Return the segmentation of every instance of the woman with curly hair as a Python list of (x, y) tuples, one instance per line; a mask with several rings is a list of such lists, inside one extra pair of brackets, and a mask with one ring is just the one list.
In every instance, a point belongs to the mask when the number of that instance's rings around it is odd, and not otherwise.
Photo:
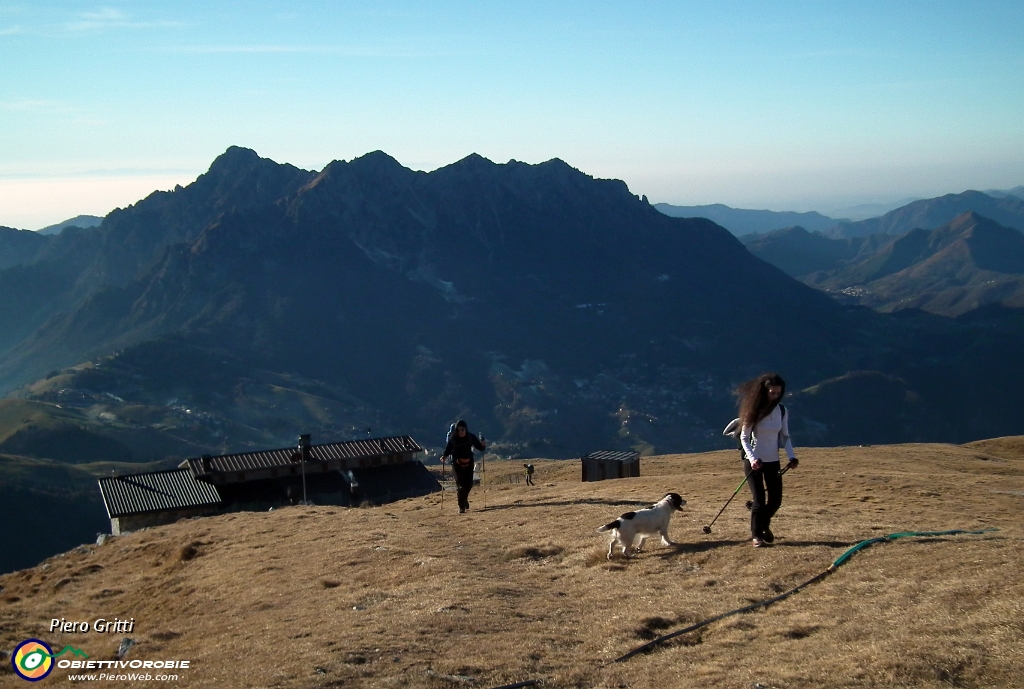
[(737, 393), (739, 400), (740, 440), (743, 451), (744, 469), (753, 498), (750, 519), (753, 547), (760, 547), (774, 543), (774, 535), (770, 528), (771, 519), (782, 504), (782, 481), (779, 456), (780, 448), (784, 448), (789, 459), (789, 466), (795, 469), (798, 465), (789, 434), (786, 410), (780, 402), (785, 392), (785, 382), (777, 373), (766, 373), (739, 386)]

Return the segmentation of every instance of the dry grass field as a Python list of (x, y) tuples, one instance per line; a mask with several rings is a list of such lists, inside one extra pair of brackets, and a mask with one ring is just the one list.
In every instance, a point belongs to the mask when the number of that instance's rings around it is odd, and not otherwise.
[[(774, 523), (775, 547), (754, 550), (748, 539), (745, 486), (707, 536), (701, 532), (743, 478), (735, 451), (643, 458), (640, 478), (582, 484), (579, 461), (537, 461), (536, 487), (517, 482), (523, 463), (488, 461), (486, 491), (475, 489), (470, 513), (459, 516), (453, 494), (439, 494), (378, 507), (298, 507), (183, 521), (78, 549), (21, 572), (0, 576), (0, 649), (5, 650), (0, 687), (29, 686), (13, 674), (7, 654), (24, 638), (40, 638), (55, 648), (74, 645), (94, 659), (113, 659), (122, 636), (136, 640), (125, 659), (190, 659), (173, 687), (492, 687), (538, 679), (547, 687), (774, 687), (1023, 687), (1024, 668), (1024, 439), (1010, 437), (961, 446), (915, 445), (803, 449), (800, 468), (785, 475), (785, 502)], [(671, 490), (690, 501), (670, 525), (674, 548), (653, 541), (638, 558), (606, 561), (607, 536), (594, 529), (623, 512), (657, 500)], [(998, 528), (987, 534), (905, 539), (866, 547), (830, 576), (769, 608), (725, 619), (621, 663), (611, 661), (655, 636), (779, 594), (821, 572), (838, 556), (861, 540), (894, 532)], [(51, 618), (85, 621), (116, 617), (136, 620), (132, 634), (56, 634), (48, 631)], [(56, 670), (39, 685), (68, 685), (69, 670)], [(114, 681), (105, 686), (153, 686), (156, 682)]]

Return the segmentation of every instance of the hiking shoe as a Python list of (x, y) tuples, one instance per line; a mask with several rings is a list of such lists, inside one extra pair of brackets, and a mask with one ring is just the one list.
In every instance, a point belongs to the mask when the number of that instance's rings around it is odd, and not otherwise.
[(763, 538), (756, 537), (752, 539), (753, 547), (758, 548), (763, 547), (765, 542), (761, 539)]
[(764, 529), (761, 535), (761, 538), (765, 544), (771, 544), (775, 541), (774, 536), (770, 529)]

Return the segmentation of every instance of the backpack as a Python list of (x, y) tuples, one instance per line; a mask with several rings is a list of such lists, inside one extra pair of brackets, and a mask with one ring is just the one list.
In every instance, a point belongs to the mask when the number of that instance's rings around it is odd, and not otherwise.
[[(723, 435), (734, 438), (738, 443), (740, 440), (742, 425), (741, 421), (739, 418), (735, 418), (727, 425), (723, 431)], [(786, 407), (780, 403), (778, 406), (781, 408), (782, 418), (784, 422), (786, 415)]]

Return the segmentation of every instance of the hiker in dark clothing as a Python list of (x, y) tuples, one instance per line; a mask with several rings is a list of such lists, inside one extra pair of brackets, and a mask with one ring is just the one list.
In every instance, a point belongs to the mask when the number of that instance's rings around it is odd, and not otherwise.
[(535, 469), (532, 464), (524, 464), (526, 472), (526, 483), (531, 486), (535, 485), (533, 481), (533, 476)]
[(469, 433), (465, 420), (460, 420), (456, 423), (455, 432), (446, 445), (442, 458), (443, 463), (445, 456), (450, 458), (458, 489), (458, 501), (460, 514), (469, 510), (468, 496), (473, 486), (474, 461), (473, 454), (474, 448), (482, 452), (485, 450), (486, 445), (478, 439), (476, 435)]

